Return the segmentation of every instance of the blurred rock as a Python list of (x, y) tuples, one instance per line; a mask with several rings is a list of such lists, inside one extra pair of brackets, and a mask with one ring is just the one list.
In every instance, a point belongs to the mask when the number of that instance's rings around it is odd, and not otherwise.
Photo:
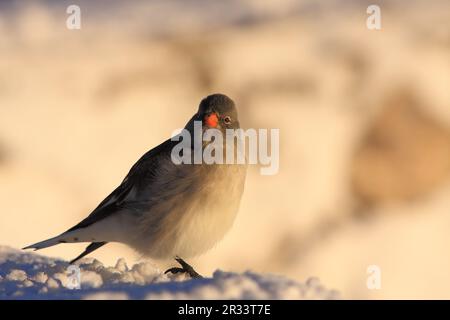
[(4, 144), (0, 141), (0, 165), (2, 165), (7, 162), (8, 158), (8, 153), (7, 149)]
[(411, 92), (399, 90), (384, 101), (381, 113), (374, 120), (360, 144), (354, 157), (352, 172), (352, 180), (354, 191), (358, 199), (365, 204), (378, 204), (387, 202), (411, 200), (427, 194), (433, 190), (448, 178), (450, 166), (450, 134), (449, 130), (426, 113), (426, 109)]

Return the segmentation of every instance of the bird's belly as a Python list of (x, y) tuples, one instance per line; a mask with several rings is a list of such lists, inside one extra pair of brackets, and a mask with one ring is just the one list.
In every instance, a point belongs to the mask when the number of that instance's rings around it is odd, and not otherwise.
[(160, 233), (160, 236), (153, 238), (152, 255), (159, 258), (172, 258), (177, 255), (184, 258), (187, 258), (199, 255), (212, 248), (217, 242), (223, 238), (225, 234), (231, 227), (234, 221), (238, 207), (238, 200), (223, 206), (219, 201), (210, 195), (207, 201), (195, 201), (188, 206), (181, 206), (170, 213), (169, 217), (163, 221), (163, 226), (161, 230), (166, 230)]
[(237, 212), (238, 211), (230, 208), (226, 210), (222, 208), (220, 209), (211, 207), (207, 208), (196, 207), (191, 209), (193, 210), (190, 218), (182, 219), (177, 227), (178, 231), (173, 238), (174, 246), (172, 249), (172, 256), (176, 255), (187, 258), (201, 254), (210, 249), (219, 241), (223, 238), (226, 233), (231, 227), (234, 221)]
[[(146, 239), (145, 243), (141, 243), (142, 248), (141, 252), (150, 257), (158, 259), (170, 259), (177, 255), (183, 258), (187, 258), (199, 255), (212, 248), (217, 242), (221, 240), (232, 225), (237, 213), (242, 193), (245, 175), (231, 179), (221, 179), (210, 184), (203, 184), (202, 188), (195, 190), (194, 194), (187, 190), (178, 194), (175, 198), (167, 202), (171, 204), (171, 208), (158, 208), (156, 210), (168, 212), (161, 219), (145, 222), (146, 224), (156, 226), (150, 230), (146, 230), (145, 235), (139, 238)], [(148, 217), (154, 217), (153, 213), (149, 213)]]

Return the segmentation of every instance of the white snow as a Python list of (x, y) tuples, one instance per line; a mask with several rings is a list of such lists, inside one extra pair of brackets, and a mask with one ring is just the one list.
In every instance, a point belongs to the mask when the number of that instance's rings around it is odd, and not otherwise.
[(4, 246), (0, 246), (0, 299), (335, 299), (339, 297), (338, 291), (325, 289), (317, 278), (311, 278), (302, 283), (288, 279), (278, 275), (260, 274), (248, 271), (240, 274), (216, 270), (211, 278), (190, 280), (183, 275), (165, 275), (150, 262), (142, 262), (128, 267), (124, 259), (119, 259), (114, 267), (105, 267), (100, 261), (90, 258), (83, 259), (80, 263), (80, 289), (70, 289), (73, 279), (68, 262), (58, 259), (45, 257)]

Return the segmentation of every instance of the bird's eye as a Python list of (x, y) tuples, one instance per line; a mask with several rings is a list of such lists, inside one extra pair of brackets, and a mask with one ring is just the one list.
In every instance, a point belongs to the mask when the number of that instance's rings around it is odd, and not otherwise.
[(229, 116), (225, 116), (227, 117), (223, 117), (225, 118), (223, 119), (225, 124), (231, 124), (231, 117)]

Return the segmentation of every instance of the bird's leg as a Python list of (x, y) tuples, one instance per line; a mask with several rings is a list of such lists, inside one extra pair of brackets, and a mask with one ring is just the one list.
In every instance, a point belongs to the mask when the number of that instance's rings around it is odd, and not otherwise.
[(181, 265), (181, 269), (180, 267), (174, 267), (169, 269), (165, 271), (165, 274), (170, 273), (176, 274), (177, 273), (182, 273), (180, 272), (186, 273), (192, 278), (204, 278), (194, 270), (194, 268), (182, 259), (180, 257), (176, 257), (175, 260)]

